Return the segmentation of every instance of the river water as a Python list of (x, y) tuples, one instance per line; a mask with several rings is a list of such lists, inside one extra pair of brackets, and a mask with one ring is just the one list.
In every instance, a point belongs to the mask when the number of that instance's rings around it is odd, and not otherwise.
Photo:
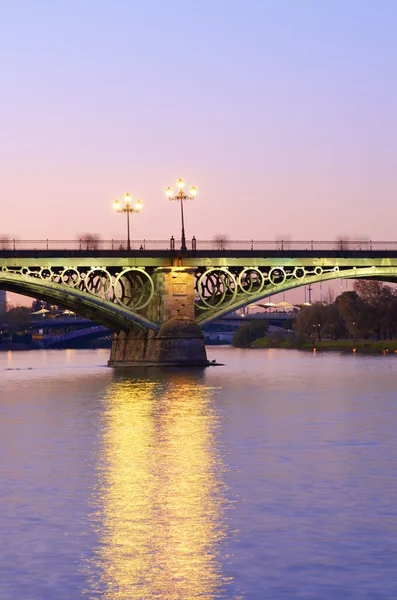
[(194, 599), (394, 599), (397, 593), (397, 357), (306, 353), (290, 350), (241, 350), (217, 347), (208, 349), (209, 357), (226, 365), (202, 370), (147, 370), (119, 372), (105, 367), (109, 351), (37, 351), (0, 354), (0, 600), (147, 599), (187, 600)]

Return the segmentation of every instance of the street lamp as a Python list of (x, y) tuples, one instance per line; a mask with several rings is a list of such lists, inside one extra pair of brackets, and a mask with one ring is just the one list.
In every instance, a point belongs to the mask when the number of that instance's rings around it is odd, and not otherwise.
[(119, 200), (114, 200), (113, 204), (115, 211), (119, 213), (126, 213), (127, 217), (127, 250), (131, 250), (130, 237), (130, 223), (129, 219), (131, 213), (139, 213), (143, 206), (140, 200), (136, 200), (134, 208), (132, 205), (132, 196), (128, 193), (124, 196), (124, 200), (125, 206), (123, 207), (121, 206)]
[(166, 191), (166, 194), (169, 200), (180, 201), (181, 211), (182, 232), (181, 239), (181, 251), (187, 251), (185, 234), (184, 221), (183, 202), (187, 200), (193, 200), (197, 193), (197, 190), (194, 186), (189, 189), (189, 195), (183, 192), (183, 189), (186, 183), (181, 179), (179, 179), (176, 184), (179, 190), (174, 197), (173, 191), (169, 186)]

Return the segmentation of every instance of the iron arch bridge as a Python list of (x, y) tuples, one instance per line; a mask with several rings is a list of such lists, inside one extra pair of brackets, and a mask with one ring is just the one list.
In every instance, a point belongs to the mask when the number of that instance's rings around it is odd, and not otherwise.
[(369, 248), (361, 250), (197, 250), (180, 253), (168, 250), (141, 251), (83, 250), (0, 250), (0, 289), (41, 299), (74, 311), (114, 331), (129, 331), (138, 328), (157, 331), (160, 325), (176, 314), (186, 315), (194, 318), (202, 326), (251, 303), (260, 301), (271, 295), (314, 283), (347, 278), (368, 278), (397, 283), (397, 250), (374, 250)]
[(154, 285), (150, 274), (141, 268), (132, 268), (118, 269), (101, 267), (73, 266), (62, 267), (49, 265), (44, 267), (29, 266), (19, 267), (0, 267), (0, 288), (9, 291), (37, 298), (64, 307), (114, 330), (131, 330), (137, 325), (154, 331), (158, 325), (140, 313), (153, 299)]
[(333, 267), (307, 266), (286, 267), (282, 265), (277, 265), (269, 267), (213, 268), (197, 273), (196, 287), (198, 300), (196, 305), (197, 321), (203, 326), (212, 321), (253, 303), (257, 302), (275, 294), (312, 284), (339, 279), (375, 279), (393, 283), (397, 283), (397, 267), (363, 267), (341, 268), (337, 265)]

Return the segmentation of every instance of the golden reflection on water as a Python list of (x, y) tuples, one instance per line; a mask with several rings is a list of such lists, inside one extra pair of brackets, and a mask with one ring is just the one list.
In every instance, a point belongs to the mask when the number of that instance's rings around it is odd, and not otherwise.
[(90, 598), (129, 599), (159, 598), (188, 600), (199, 597), (208, 599), (218, 597), (222, 587), (222, 575), (217, 556), (220, 542), (224, 535), (222, 516), (224, 506), (221, 462), (216, 445), (217, 416), (212, 407), (213, 390), (188, 376), (155, 382), (151, 381), (122, 380), (111, 384), (108, 389), (103, 427), (103, 444), (99, 461), (100, 478), (94, 501), (95, 507), (94, 521), (99, 540), (98, 547), (89, 567), (91, 578)]

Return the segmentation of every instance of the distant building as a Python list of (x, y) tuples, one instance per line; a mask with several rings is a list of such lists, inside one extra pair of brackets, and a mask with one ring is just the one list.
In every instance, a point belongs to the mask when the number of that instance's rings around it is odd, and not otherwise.
[(4, 315), (4, 314), (6, 311), (6, 292), (2, 290), (0, 290), (0, 315)]

